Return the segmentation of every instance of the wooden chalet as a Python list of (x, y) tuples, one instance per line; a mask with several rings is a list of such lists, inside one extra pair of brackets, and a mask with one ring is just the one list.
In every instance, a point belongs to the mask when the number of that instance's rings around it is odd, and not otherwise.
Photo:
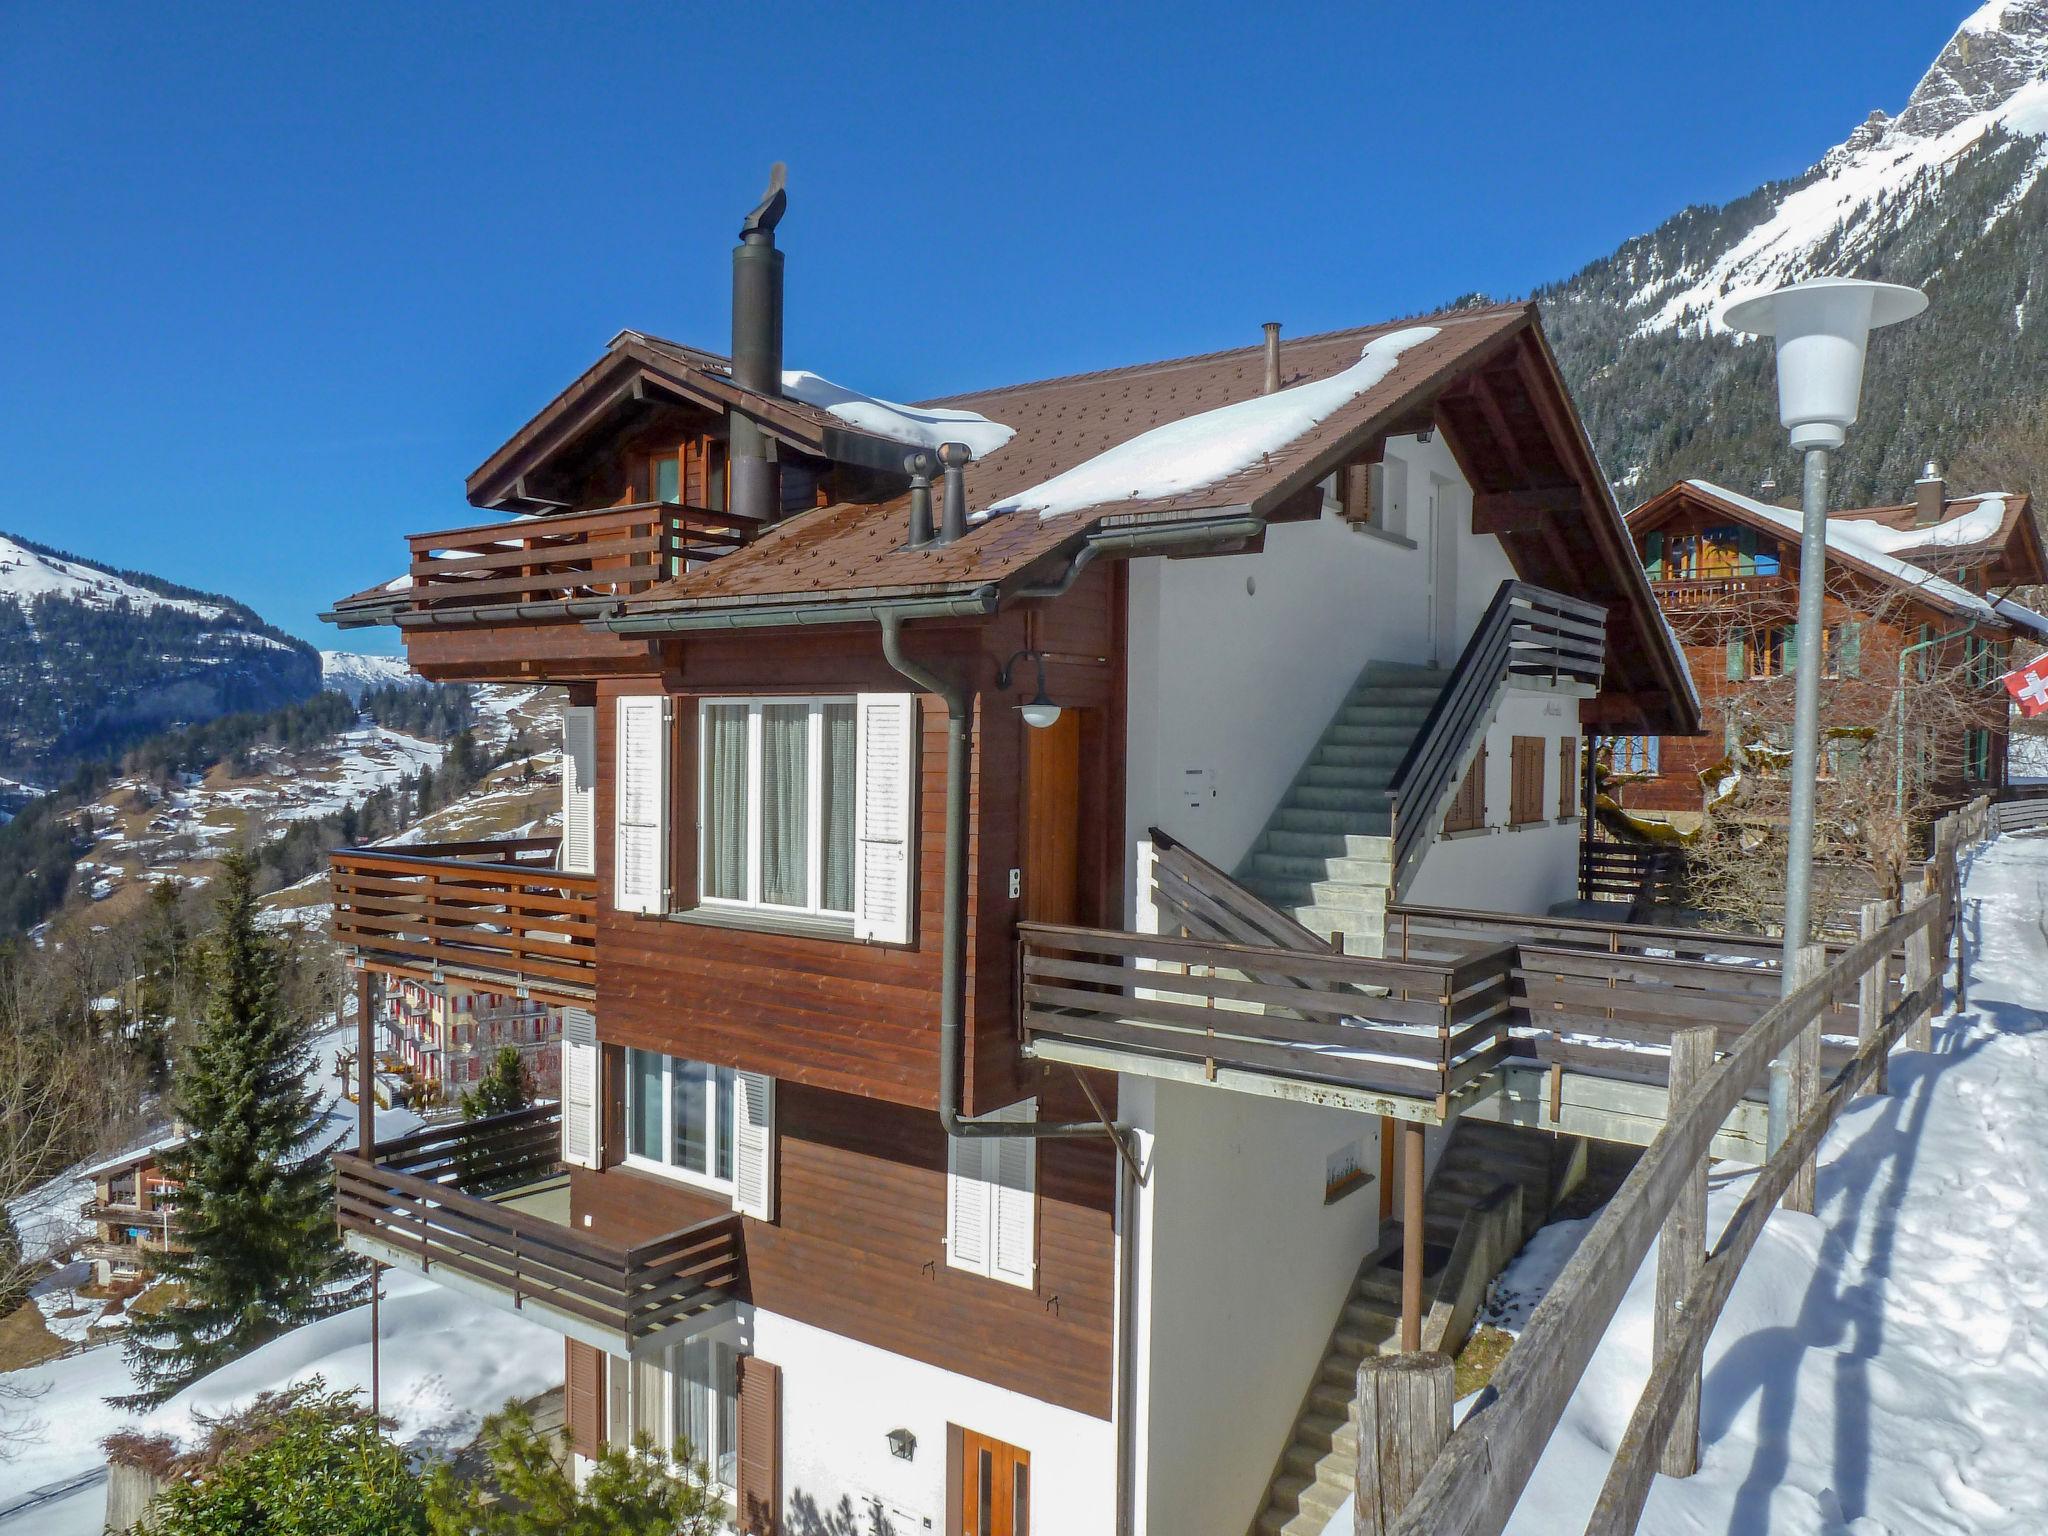
[[(2010, 668), (2015, 644), (2027, 655), (2048, 641), (2048, 621), (2007, 594), (2048, 581), (2040, 533), (2026, 494), (1951, 495), (1931, 464), (1911, 503), (1836, 511), (1829, 520), (1829, 588), (1825, 605), (1829, 708), (1841, 718), (1877, 722), (1891, 711), (1903, 661), (1918, 676), (1947, 676), (1983, 691), (1982, 709), (1961, 712), (1921, 745), (1937, 794), (1955, 804), (2005, 785), (2009, 710), (1996, 680)], [(1688, 737), (1623, 736), (1608, 744), (1616, 794), (1625, 808), (1689, 828), (1702, 814), (1704, 783), (1726, 759), (1735, 730), (1732, 703), (1792, 666), (1799, 573), (1799, 511), (1697, 480), (1678, 483), (1629, 514), (1629, 527), (1658, 601), (1678, 634), (1705, 705), (1704, 731)]]
[[(543, 1321), (563, 1335), (570, 1439), (581, 1457), (639, 1432), (691, 1440), (752, 1532), (800, 1531), (799, 1511), (846, 1509), (899, 1530), (1208, 1533), (1317, 1531), (1347, 1487), (1355, 1363), (1363, 1351), (1454, 1338), (1470, 1321), (1472, 1222), (1535, 1224), (1574, 1178), (1578, 1137), (1646, 1142), (1664, 1115), (1668, 1031), (1706, 1019), (1736, 1030), (1777, 995), (1773, 972), (1706, 964), (1698, 939), (1551, 915), (1575, 897), (1590, 737), (1695, 732), (1701, 709), (1531, 306), (1494, 306), (897, 406), (782, 366), (778, 186), (742, 228), (730, 358), (629, 331), (469, 477), (464, 527), (412, 536), (406, 574), (337, 603), (335, 623), (396, 625), (413, 665), (436, 681), (547, 681), (567, 688), (562, 842), (337, 850), (334, 929), (365, 989), (423, 979), (538, 1000), (564, 1009), (560, 1104), (360, 1147), (336, 1158), (341, 1223), (352, 1248)], [(1764, 1106), (1745, 1100), (1715, 1142), (1725, 1156), (1757, 1147)]]

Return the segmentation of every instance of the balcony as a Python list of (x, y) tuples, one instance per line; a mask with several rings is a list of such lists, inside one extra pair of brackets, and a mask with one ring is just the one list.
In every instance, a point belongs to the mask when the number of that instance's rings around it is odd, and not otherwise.
[(330, 857), (334, 939), (372, 969), (425, 980), (459, 979), (560, 1006), (589, 1007), (595, 992), (596, 878), (557, 870), (558, 839), (503, 840), (336, 850)]
[(1451, 1099), (1491, 1070), (1508, 1054), (1513, 945), (1492, 946), (1470, 956), (1427, 960), (1383, 960), (1302, 949), (1020, 923), (1023, 1034), (1030, 1052), (1040, 1058), (1161, 1078), (1196, 1081), (1432, 1123), (1448, 1118)]
[(1733, 602), (1772, 597), (1792, 598), (1796, 591), (1796, 583), (1791, 576), (1780, 573), (1737, 573), (1711, 576), (1651, 577), (1653, 594), (1666, 610), (1721, 606)]
[(619, 599), (744, 546), (754, 529), (753, 521), (730, 513), (653, 501), (591, 512), (557, 514), (510, 523), (500, 522), (408, 536), (411, 555), (406, 610), (399, 623), (475, 623), (569, 619), (603, 612)]
[(727, 1320), (745, 1287), (741, 1217), (721, 1216), (630, 1247), (609, 1244), (568, 1225), (567, 1185), (558, 1159), (559, 1111), (549, 1104), (471, 1122), (434, 1127), (378, 1145), (374, 1162), (354, 1153), (334, 1154), (338, 1219), (348, 1248), (381, 1263), (414, 1271), (616, 1356), (655, 1359), (670, 1342)]

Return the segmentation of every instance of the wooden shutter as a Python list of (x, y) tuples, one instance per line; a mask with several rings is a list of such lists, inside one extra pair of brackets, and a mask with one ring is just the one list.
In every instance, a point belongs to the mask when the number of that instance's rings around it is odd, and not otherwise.
[(594, 872), (596, 766), (595, 709), (587, 706), (569, 706), (563, 710), (563, 749), (562, 760), (563, 828), (560, 867), (567, 872), (587, 874)]
[(1023, 1138), (992, 1140), (990, 1144), (991, 1200), (991, 1276), (1029, 1287), (1035, 1276), (1035, 1168), (1037, 1143)]
[(990, 1263), (989, 1206), (987, 1181), (984, 1176), (985, 1156), (992, 1143), (978, 1138), (950, 1138), (947, 1187), (948, 1211), (946, 1246), (950, 1265), (986, 1275)]
[(1647, 574), (1654, 580), (1661, 579), (1664, 558), (1665, 536), (1661, 531), (1649, 533), (1646, 537), (1646, 548), (1645, 565)]
[(1542, 737), (1514, 736), (1511, 747), (1511, 795), (1510, 822), (1516, 826), (1544, 820), (1543, 805), (1544, 742)]
[(746, 1536), (780, 1536), (782, 1435), (780, 1368), (753, 1355), (738, 1358), (738, 1530)]
[(920, 763), (918, 749), (919, 706), (916, 694), (861, 694), (857, 706), (859, 781), (856, 802), (856, 856), (855, 937), (876, 942), (902, 944), (910, 942), (915, 893), (916, 830), (915, 793)]
[(1747, 676), (1744, 632), (1739, 626), (1730, 629), (1726, 645), (1726, 678), (1730, 681), (1742, 681)]
[(601, 1351), (590, 1345), (573, 1339), (565, 1339), (565, 1413), (570, 1446), (576, 1454), (595, 1460), (605, 1444), (605, 1359)]
[(561, 1096), (562, 1162), (573, 1167), (595, 1168), (599, 1165), (598, 1082), (598, 1046), (565, 1039), (562, 1043)]
[(1487, 752), (1483, 743), (1477, 751), (1447, 813), (1444, 825), (1445, 832), (1474, 830), (1485, 826), (1485, 784)]
[(614, 907), (625, 912), (658, 913), (665, 911), (667, 890), (668, 700), (661, 696), (630, 696), (617, 699), (615, 875)]
[(760, 1073), (741, 1071), (736, 1074), (734, 1152), (735, 1186), (732, 1204), (736, 1211), (763, 1221), (775, 1220), (774, 1111), (775, 1079)]
[(1578, 803), (1579, 743), (1574, 737), (1560, 737), (1558, 748), (1559, 779), (1558, 814), (1561, 819), (1577, 818), (1579, 808)]

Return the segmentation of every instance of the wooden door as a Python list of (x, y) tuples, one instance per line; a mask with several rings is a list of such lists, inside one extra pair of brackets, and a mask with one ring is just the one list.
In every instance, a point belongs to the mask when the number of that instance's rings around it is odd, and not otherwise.
[(958, 1536), (1029, 1536), (1029, 1452), (972, 1431), (962, 1430), (959, 1436), (961, 1464), (955, 1469), (960, 1493)]
[(1022, 915), (1026, 921), (1073, 925), (1080, 921), (1080, 713), (1066, 708), (1055, 723), (1045, 728), (1024, 727), (1026, 756)]

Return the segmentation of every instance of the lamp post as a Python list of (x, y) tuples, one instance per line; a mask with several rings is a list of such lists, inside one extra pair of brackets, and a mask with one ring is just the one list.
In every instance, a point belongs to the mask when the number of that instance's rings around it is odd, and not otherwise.
[[(1824, 612), (1828, 453), (1843, 446), (1847, 427), (1857, 420), (1868, 336), (1873, 329), (1911, 319), (1927, 307), (1926, 295), (1909, 286), (1827, 277), (1807, 280), (1729, 305), (1722, 319), (1733, 330), (1775, 338), (1781, 424), (1789, 430), (1792, 449), (1803, 453), (1801, 557), (1796, 640), (1796, 677), (1781, 996), (1798, 989), (1796, 957), (1807, 939), (1810, 918)], [(1769, 1148), (1774, 1155), (1789, 1130), (1790, 1064), (1782, 1057), (1771, 1064)]]

